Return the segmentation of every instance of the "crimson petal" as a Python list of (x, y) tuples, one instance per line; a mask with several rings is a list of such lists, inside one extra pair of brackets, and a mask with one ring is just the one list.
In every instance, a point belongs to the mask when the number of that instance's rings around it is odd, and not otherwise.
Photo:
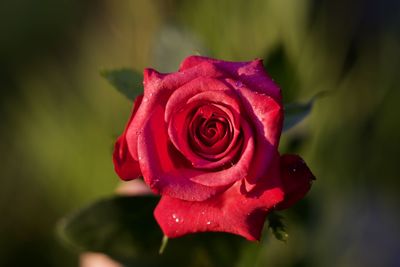
[(277, 209), (285, 209), (290, 207), (298, 201), (303, 198), (310, 189), (312, 184), (312, 181), (316, 179), (304, 161), (299, 156), (290, 154), (286, 154), (281, 156), (281, 161), (280, 165), (281, 171), (281, 177), (284, 188), (285, 193), (285, 197), (284, 201), (277, 206)]
[(141, 172), (140, 167), (138, 161), (133, 158), (128, 148), (126, 137), (127, 128), (129, 127), (136, 114), (138, 109), (141, 104), (144, 95), (139, 95), (134, 101), (130, 119), (129, 120), (122, 135), (118, 138), (114, 146), (113, 159), (114, 168), (119, 177), (124, 180), (131, 180), (141, 176)]
[(240, 181), (223, 193), (216, 196), (205, 201), (200, 202), (186, 201), (163, 195), (159, 203), (154, 212), (155, 217), (165, 235), (171, 238), (179, 237), (190, 233), (211, 231), (216, 232), (226, 232), (240, 235), (247, 239), (252, 241), (259, 240), (265, 219), (267, 213), (283, 200), (284, 195), (278, 181), (280, 177), (269, 177), (268, 183), (260, 184), (258, 189), (263, 192), (256, 197), (242, 194), (240, 188)]

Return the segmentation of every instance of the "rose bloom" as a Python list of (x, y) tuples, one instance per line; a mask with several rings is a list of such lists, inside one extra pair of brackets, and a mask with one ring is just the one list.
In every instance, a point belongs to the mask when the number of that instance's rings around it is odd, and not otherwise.
[(124, 180), (130, 180), (141, 176), (154, 193), (161, 195), (161, 199), (153, 213), (165, 236), (172, 238), (190, 233), (210, 231), (227, 232), (243, 236), (249, 240), (259, 240), (267, 213), (272, 210), (288, 208), (303, 197), (310, 188), (313, 175), (300, 157), (296, 155), (279, 155), (278, 146), (283, 124), (283, 109), (280, 89), (266, 73), (261, 60), (245, 62), (231, 62), (196, 56), (185, 58), (177, 72), (164, 74), (151, 69), (144, 69), (144, 94), (137, 97), (134, 103), (131, 117), (124, 132), (117, 140), (113, 157), (116, 172)]

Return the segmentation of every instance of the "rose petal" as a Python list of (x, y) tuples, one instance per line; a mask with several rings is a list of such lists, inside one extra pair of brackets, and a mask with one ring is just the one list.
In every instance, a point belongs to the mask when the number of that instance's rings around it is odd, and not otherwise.
[[(185, 110), (176, 113), (170, 121), (168, 130), (171, 141), (180, 152), (192, 163), (195, 168), (199, 168), (212, 169), (223, 166), (226, 163), (231, 161), (237, 155), (238, 147), (240, 147), (240, 143), (239, 136), (240, 132), (239, 123), (234, 126), (230, 123), (233, 132), (229, 136), (225, 136), (210, 146), (205, 146), (203, 143), (194, 132), (193, 125), (189, 118), (193, 109), (198, 109), (202, 110), (202, 108), (197, 108), (197, 105), (201, 105), (201, 103), (190, 103)], [(225, 113), (231, 122), (233, 120), (240, 121), (236, 118), (234, 119), (230, 111), (224, 107), (219, 105), (214, 105), (214, 111)]]
[(141, 176), (141, 173), (138, 161), (134, 160), (130, 152), (129, 153), (126, 137), (126, 133), (127, 129), (133, 120), (142, 101), (143, 95), (139, 95), (135, 100), (133, 104), (133, 108), (131, 114), (131, 116), (127, 124), (123, 133), (117, 140), (114, 147), (113, 157), (114, 169), (121, 179), (126, 180), (131, 180)]
[(243, 129), (243, 152), (235, 165), (225, 170), (214, 172), (206, 171), (192, 168), (187, 161), (174, 147), (170, 142), (165, 127), (165, 123), (162, 119), (164, 111), (159, 105), (149, 116), (148, 120), (145, 124), (142, 132), (139, 136), (138, 147), (140, 167), (146, 182), (151, 187), (154, 192), (185, 200), (198, 201), (202, 201), (224, 190), (236, 181), (243, 179), (246, 175), (253, 156), (254, 146), (253, 135), (250, 127), (246, 121), (242, 121)]
[(159, 203), (154, 212), (155, 217), (164, 234), (171, 238), (182, 236), (190, 233), (211, 231), (216, 232), (226, 232), (240, 235), (249, 240), (259, 240), (260, 236), (267, 213), (283, 200), (284, 195), (279, 183), (279, 177), (272, 176), (264, 183), (259, 184), (257, 189), (262, 193), (256, 197), (243, 195), (240, 191), (240, 181), (223, 193), (216, 196), (205, 201), (199, 202), (186, 201), (163, 195)]
[[(214, 168), (222, 165), (231, 160), (232, 157), (225, 157), (225, 154), (230, 154), (237, 145), (237, 139), (240, 132), (240, 107), (236, 98), (237, 97), (233, 90), (224, 83), (216, 79), (204, 78), (198, 78), (177, 89), (171, 96), (166, 107), (165, 121), (169, 124), (169, 133), (171, 140), (179, 151), (192, 162), (194, 167), (199, 168)], [(215, 155), (215, 158), (223, 158), (222, 162), (215, 162), (206, 160), (202, 157), (200, 157), (191, 149), (189, 140), (186, 132), (190, 126), (188, 123), (188, 119), (192, 110), (202, 103), (207, 104), (213, 103), (228, 116), (229, 120), (234, 128), (233, 135), (230, 146), (222, 153)]]
[(277, 206), (277, 209), (285, 209), (290, 207), (298, 201), (304, 197), (311, 187), (312, 181), (316, 179), (306, 164), (300, 157), (296, 155), (287, 154), (281, 156), (281, 162), (280, 166), (281, 170), (281, 177), (285, 194), (284, 201)]
[[(255, 148), (254, 143), (253, 133), (250, 126), (247, 121), (243, 120), (241, 121), (243, 138), (242, 136), (242, 147), (238, 146), (237, 149), (233, 150), (233, 154), (240, 155), (235, 164), (233, 161), (230, 167), (229, 165), (226, 169), (214, 172), (206, 171), (203, 173), (189, 178), (193, 181), (207, 186), (218, 186), (227, 185), (242, 179), (246, 178), (250, 168), (249, 166), (251, 165)], [(242, 150), (238, 151), (239, 147)]]
[(188, 70), (206, 62), (212, 63), (219, 69), (223, 71), (234, 79), (241, 82), (245, 84), (254, 91), (261, 93), (266, 94), (270, 96), (280, 103), (281, 99), (281, 93), (279, 88), (266, 72), (263, 66), (262, 60), (258, 59), (252, 61), (246, 62), (235, 62), (223, 61), (200, 56), (190, 56), (185, 59), (181, 64), (179, 71)]
[[(226, 119), (229, 115), (222, 111), (218, 105), (208, 103), (203, 105), (199, 103), (200, 106), (195, 113), (189, 124), (189, 129), (185, 129), (188, 136), (189, 142), (194, 150), (196, 150), (197, 154), (202, 154), (204, 157), (214, 159), (219, 159), (221, 154), (227, 152), (229, 144), (233, 144), (235, 140), (232, 140), (233, 132), (232, 134), (233, 128), (231, 125), (230, 120)], [(170, 124), (173, 124), (173, 120)]]
[(237, 113), (240, 113), (240, 107), (238, 103), (238, 99), (235, 99), (236, 95), (232, 88), (222, 81), (217, 79), (206, 77), (199, 77), (195, 79), (176, 89), (169, 99), (166, 108), (165, 121), (169, 122), (173, 114), (178, 111), (183, 109), (187, 103), (203, 100), (208, 102), (210, 101), (214, 103), (222, 103), (226, 106)]
[(144, 69), (144, 96), (143, 101), (138, 111), (134, 121), (133, 120), (127, 131), (126, 136), (129, 149), (134, 160), (138, 160), (137, 142), (143, 126), (149, 115), (156, 106), (160, 106), (165, 107), (168, 99), (175, 90), (188, 82), (198, 77), (220, 77), (224, 74), (212, 64), (205, 62), (189, 70), (167, 74), (163, 74), (151, 69)]
[(183, 199), (195, 201), (201, 201), (209, 198), (217, 193), (226, 189), (226, 186), (221, 186), (209, 187), (191, 181), (190, 178), (204, 173), (200, 171), (193, 170), (188, 164), (187, 160), (177, 151), (169, 141), (165, 123), (163, 117), (164, 111), (162, 107), (158, 106), (149, 114), (149, 118), (143, 127), (143, 132), (139, 135), (138, 144), (138, 153), (140, 160), (140, 166), (145, 181), (155, 193), (161, 194)]
[(251, 184), (255, 184), (259, 178), (264, 176), (271, 164), (276, 154), (283, 122), (283, 109), (281, 104), (269, 96), (255, 92), (243, 85), (238, 85), (232, 80), (227, 80), (236, 90), (236, 91), (241, 97), (242, 102), (247, 115), (251, 121), (255, 132), (256, 148), (254, 158), (252, 163), (252, 167), (246, 180)]

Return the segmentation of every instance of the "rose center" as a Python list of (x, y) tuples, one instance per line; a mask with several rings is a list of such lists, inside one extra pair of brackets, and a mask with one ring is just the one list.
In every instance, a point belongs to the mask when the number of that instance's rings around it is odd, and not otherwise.
[(215, 155), (225, 151), (231, 142), (233, 131), (231, 123), (226, 113), (216, 106), (210, 104), (202, 106), (195, 111), (189, 126), (188, 136), (192, 149), (199, 155), (206, 158), (214, 158)]

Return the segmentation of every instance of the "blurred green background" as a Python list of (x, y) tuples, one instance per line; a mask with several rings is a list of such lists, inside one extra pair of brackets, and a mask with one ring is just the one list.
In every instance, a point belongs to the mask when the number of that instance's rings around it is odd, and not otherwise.
[(78, 256), (61, 246), (54, 233), (55, 222), (65, 214), (102, 196), (111, 195), (118, 183), (111, 161), (112, 146), (116, 136), (121, 132), (129, 115), (130, 103), (97, 74), (101, 68), (128, 67), (140, 71), (149, 65), (163, 71), (174, 71), (185, 56), (198, 53), (227, 60), (249, 60), (263, 57), (267, 69), (282, 87), (285, 102), (305, 101), (319, 91), (330, 90), (331, 94), (318, 100), (310, 117), (300, 125), (283, 136), (280, 150), (302, 154), (317, 178), (308, 197), (289, 211), (285, 211), (290, 239), (287, 245), (265, 235), (265, 246), (258, 257), (258, 266), (293, 267), (318, 266), (400, 266), (400, 202), (400, 140), (400, 18), (400, 2), (393, 0), (374, 1), (370, 0), (339, 1), (317, 0), (189, 0), (87, 1), (69, 0), (1, 0), (0, 5), (0, 112), (1, 118), (0, 153), (0, 266), (78, 266)]

